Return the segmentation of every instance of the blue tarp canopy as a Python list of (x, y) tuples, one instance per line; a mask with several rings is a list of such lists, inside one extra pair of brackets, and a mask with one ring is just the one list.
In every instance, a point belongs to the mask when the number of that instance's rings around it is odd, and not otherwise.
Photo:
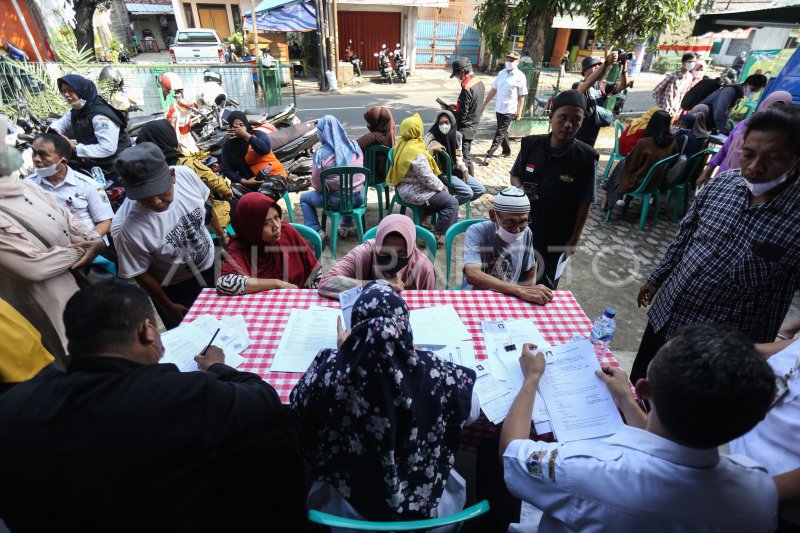
[[(256, 26), (259, 31), (267, 31), (280, 32), (285, 31), (298, 32), (317, 31), (316, 12), (313, 2), (292, 0), (262, 0), (256, 7)], [(246, 30), (252, 27), (252, 21), (248, 10), (243, 18), (243, 26)]]
[(800, 48), (793, 53), (793, 54), (776, 77), (770, 80), (765, 91), (763, 92), (761, 100), (771, 93), (778, 90), (785, 90), (792, 94), (792, 101), (795, 106), (800, 105)]

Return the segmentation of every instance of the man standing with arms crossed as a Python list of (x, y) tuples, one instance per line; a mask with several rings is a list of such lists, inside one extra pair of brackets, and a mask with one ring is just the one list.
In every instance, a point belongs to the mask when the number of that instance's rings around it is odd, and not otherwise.
[(492, 157), (499, 146), (502, 146), (502, 156), (511, 157), (511, 149), (508, 137), (508, 129), (512, 121), (521, 119), (524, 102), (524, 97), (528, 94), (526, 76), (517, 68), (520, 57), (518, 53), (513, 51), (506, 54), (505, 69), (498, 74), (489, 91), (481, 109), (481, 115), (488, 104), (497, 93), (498, 97), (495, 107), (497, 126), (493, 142), (485, 157), (483, 164), (488, 166), (488, 159)]

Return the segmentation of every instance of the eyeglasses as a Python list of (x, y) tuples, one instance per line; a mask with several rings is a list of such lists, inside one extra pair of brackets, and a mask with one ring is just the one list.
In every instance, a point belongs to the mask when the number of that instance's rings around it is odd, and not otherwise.
[(274, 226), (279, 227), (281, 224), (281, 217), (277, 215), (276, 216), (268, 218), (265, 219), (264, 225), (270, 224)]

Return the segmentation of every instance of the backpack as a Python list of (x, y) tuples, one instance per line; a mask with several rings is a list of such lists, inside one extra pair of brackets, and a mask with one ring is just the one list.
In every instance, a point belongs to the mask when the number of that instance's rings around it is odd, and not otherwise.
[(681, 108), (685, 110), (690, 110), (703, 101), (707, 97), (722, 87), (724, 83), (718, 78), (713, 79), (709, 78), (701, 80), (691, 89), (687, 92), (681, 101)]

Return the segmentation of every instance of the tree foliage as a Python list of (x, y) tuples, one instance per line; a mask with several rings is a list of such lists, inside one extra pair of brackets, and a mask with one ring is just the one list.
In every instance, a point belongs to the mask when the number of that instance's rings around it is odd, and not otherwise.
[(93, 17), (96, 9), (106, 10), (110, 8), (112, 4), (112, 0), (72, 0), (73, 7), (75, 12), (75, 22), (74, 33), (79, 49), (91, 50), (94, 54), (94, 34)]

